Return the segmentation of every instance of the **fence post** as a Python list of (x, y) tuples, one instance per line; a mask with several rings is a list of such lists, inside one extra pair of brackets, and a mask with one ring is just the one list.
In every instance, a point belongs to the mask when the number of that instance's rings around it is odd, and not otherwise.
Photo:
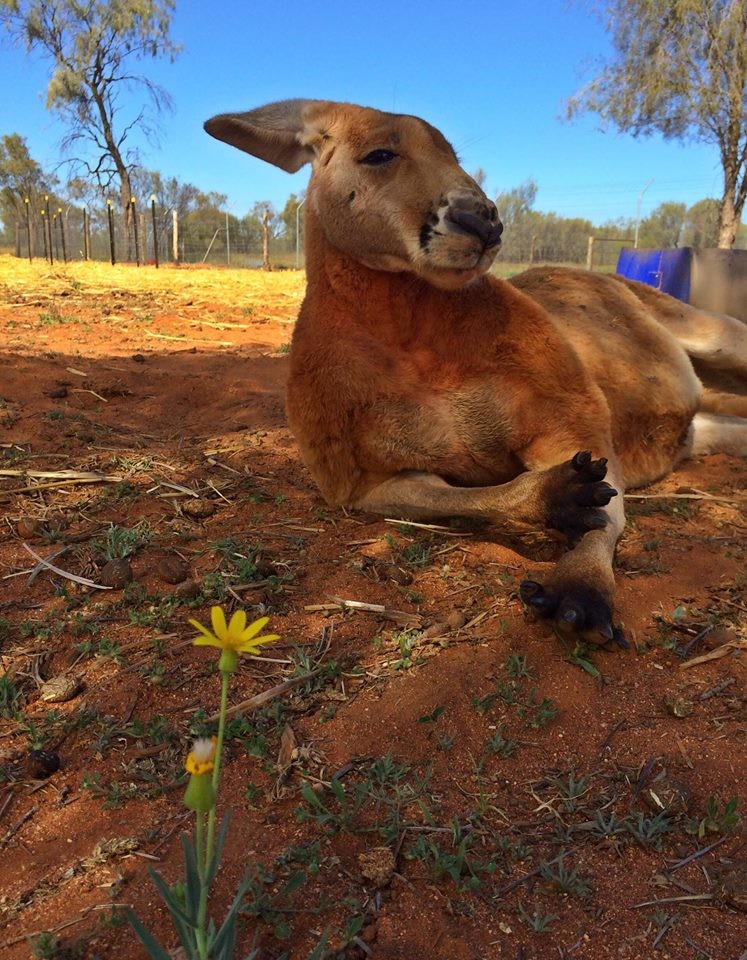
[(595, 238), (594, 236), (589, 236), (588, 241), (586, 269), (591, 272), (593, 268), (593, 250)]
[(91, 260), (91, 249), (90, 226), (90, 217), (86, 207), (83, 211), (84, 257), (86, 261)]
[(30, 263), (32, 260), (32, 248), (31, 231), (30, 208), (30, 201), (28, 197), (24, 199), (26, 217), (27, 233), (27, 237), (28, 257)]
[(49, 199), (48, 195), (45, 195), (46, 213), (46, 229), (48, 245), (48, 252), (50, 264), (53, 264), (52, 224), (52, 219), (50, 213)]
[(172, 258), (175, 263), (179, 263), (178, 232), (178, 217), (177, 212), (174, 208), (172, 211)]
[(115, 265), (115, 253), (114, 230), (111, 200), (107, 200), (108, 222), (110, 246), (110, 254), (111, 264)]
[(158, 243), (156, 210), (155, 195), (151, 195), (151, 207), (153, 231), (153, 237), (154, 259), (156, 269), (159, 268)]
[(230, 265), (230, 242), (229, 219), (229, 215), (227, 211), (225, 215), (226, 227), (226, 253), (227, 265)]
[(133, 226), (136, 263), (138, 267), (141, 265), (138, 225), (138, 217), (135, 204), (135, 199), (133, 196), (130, 200), (131, 206), (131, 213)]
[(61, 206), (58, 210), (58, 219), (60, 232), (63, 257), (64, 262), (67, 263), (66, 241), (62, 209)]

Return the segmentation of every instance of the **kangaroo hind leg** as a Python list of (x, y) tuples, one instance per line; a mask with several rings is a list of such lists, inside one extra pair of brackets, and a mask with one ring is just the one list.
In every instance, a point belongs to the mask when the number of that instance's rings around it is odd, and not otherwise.
[(717, 415), (709, 413), (699, 412), (694, 417), (690, 426), (685, 446), (682, 453), (682, 459), (716, 453), (723, 453), (739, 457), (747, 457), (747, 419), (742, 417)]

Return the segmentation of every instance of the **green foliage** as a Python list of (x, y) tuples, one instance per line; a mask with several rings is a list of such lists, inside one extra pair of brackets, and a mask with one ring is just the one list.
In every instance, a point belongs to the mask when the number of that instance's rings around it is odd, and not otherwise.
[(739, 803), (739, 797), (735, 796), (728, 800), (722, 810), (715, 796), (710, 795), (706, 804), (704, 817), (691, 819), (687, 826), (688, 832), (695, 834), (702, 839), (709, 833), (725, 834), (738, 829), (742, 821), (741, 816), (738, 811)]
[[(57, 113), (68, 128), (67, 145), (78, 147), (79, 166), (104, 189), (113, 181), (117, 182), (125, 208), (129, 203), (131, 194), (127, 138), (134, 127), (147, 136), (153, 135), (155, 116), (170, 105), (169, 95), (150, 80), (138, 74), (135, 63), (148, 58), (175, 57), (180, 49), (169, 37), (174, 0), (120, 0), (116, 3), (94, 2), (81, 7), (77, 0), (4, 0), (0, 5), (0, 20), (14, 39), (24, 44), (28, 51), (41, 51), (52, 64), (46, 95), (47, 108)], [(134, 113), (127, 117), (123, 100), (117, 95), (124, 87), (140, 89), (142, 95), (134, 100)]]
[(518, 908), (519, 914), (524, 922), (534, 934), (541, 934), (546, 932), (553, 920), (557, 919), (557, 915), (549, 913), (544, 913), (539, 905), (535, 903), (533, 913), (529, 914), (527, 910), (520, 904)]
[(635, 811), (631, 818), (626, 819), (625, 826), (633, 837), (641, 846), (650, 847), (657, 850), (661, 848), (665, 835), (672, 831), (674, 827), (671, 817), (664, 811), (652, 817), (647, 816), (639, 811)]
[(10, 719), (17, 717), (22, 701), (22, 692), (10, 673), (6, 672), (0, 676), (0, 716)]
[(422, 777), (417, 776), (408, 764), (399, 764), (390, 755), (375, 760), (360, 771), (360, 778), (351, 783), (344, 784), (339, 780), (333, 780), (326, 791), (319, 793), (307, 782), (301, 789), (302, 803), (295, 812), (298, 822), (313, 822), (330, 834), (343, 830), (357, 833), (377, 832), (385, 843), (394, 843), (404, 827), (403, 812), (409, 804), (418, 803), (424, 818), (429, 821), (430, 813), (422, 799), (430, 777), (430, 770)]
[[(44, 204), (45, 195), (50, 197), (50, 207), (56, 211), (63, 201), (53, 192), (57, 182), (53, 176), (43, 170), (40, 164), (31, 157), (25, 138), (16, 133), (11, 133), (0, 137), (0, 216), (9, 239), (12, 225), (17, 221), (23, 223), (26, 219), (26, 198), (30, 207), (29, 213), (34, 216), (38, 215)], [(0, 20), (2, 17), (2, 4), (0, 4)]]
[(591, 894), (591, 888), (585, 879), (581, 877), (577, 868), (572, 868), (566, 865), (566, 855), (563, 855), (553, 862), (540, 864), (540, 876), (545, 882), (549, 890), (553, 892), (573, 895), (582, 898), (588, 898)]
[(613, 52), (605, 67), (568, 102), (570, 117), (589, 110), (620, 130), (637, 136), (658, 133), (669, 139), (702, 141), (718, 148), (724, 175), (724, 193), (721, 200), (719, 246), (732, 246), (747, 194), (747, 100), (743, 94), (747, 83), (747, 0), (725, 3), (700, 0), (662, 5), (654, 0), (609, 0), (604, 4), (606, 25), (611, 35)]

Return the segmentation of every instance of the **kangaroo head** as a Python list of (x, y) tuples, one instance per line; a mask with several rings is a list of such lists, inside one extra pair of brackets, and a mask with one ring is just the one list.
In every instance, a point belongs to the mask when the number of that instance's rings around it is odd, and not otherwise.
[(244, 113), (217, 115), (204, 124), (209, 134), (292, 173), (309, 161), (313, 166), (307, 201), (329, 244), (372, 269), (415, 273), (439, 288), (457, 289), (487, 271), (499, 249), (502, 229), (495, 206), (459, 165), (454, 150), (438, 130), (418, 118), (341, 103), (312, 100), (287, 100)]

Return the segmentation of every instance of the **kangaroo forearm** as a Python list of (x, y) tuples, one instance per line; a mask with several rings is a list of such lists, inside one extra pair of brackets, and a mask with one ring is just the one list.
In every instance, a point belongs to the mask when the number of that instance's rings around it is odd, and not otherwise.
[(528, 472), (504, 484), (484, 487), (459, 487), (450, 485), (441, 478), (430, 474), (400, 474), (376, 486), (352, 504), (357, 508), (381, 514), (390, 514), (418, 521), (439, 519), (454, 516), (461, 516), (485, 520), (545, 524), (545, 505), (541, 487), (542, 473)]

